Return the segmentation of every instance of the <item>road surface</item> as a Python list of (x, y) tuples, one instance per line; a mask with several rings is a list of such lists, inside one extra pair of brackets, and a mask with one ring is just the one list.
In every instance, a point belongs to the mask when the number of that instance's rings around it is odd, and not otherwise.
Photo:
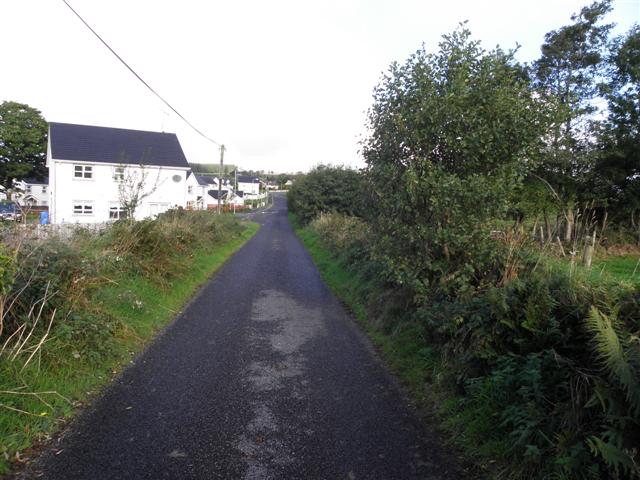
[(295, 235), (288, 220), (284, 197), (276, 197), (275, 207), (253, 217), (263, 225), (259, 232), (229, 261), (157, 340), (73, 423), (55, 445), (24, 473), (25, 478), (71, 479), (347, 479), (456, 479), (455, 469), (432, 434), (420, 424), (410, 406), (344, 308), (323, 283), (307, 252)]

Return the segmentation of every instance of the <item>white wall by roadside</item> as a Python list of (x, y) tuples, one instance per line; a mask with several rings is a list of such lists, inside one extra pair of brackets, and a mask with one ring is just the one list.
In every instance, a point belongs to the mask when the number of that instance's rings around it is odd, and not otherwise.
[[(134, 216), (138, 220), (156, 215), (176, 206), (186, 207), (186, 168), (145, 166), (83, 162), (52, 159), (48, 156), (50, 201), (50, 223), (99, 223), (116, 219), (118, 210), (121, 206), (118, 175), (124, 167), (124, 174), (138, 179), (145, 175), (145, 184), (141, 192), (147, 193), (153, 192), (143, 199)], [(76, 167), (90, 167), (90, 178), (76, 176)]]

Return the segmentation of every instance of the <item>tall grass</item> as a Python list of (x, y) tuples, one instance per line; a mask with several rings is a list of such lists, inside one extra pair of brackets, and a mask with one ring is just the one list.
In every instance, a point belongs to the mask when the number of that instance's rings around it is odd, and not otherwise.
[(6, 473), (15, 465), (28, 460), (33, 446), (47, 440), (82, 404), (86, 402), (143, 347), (153, 335), (177, 314), (196, 288), (208, 279), (211, 274), (257, 230), (257, 224), (241, 224), (232, 217), (215, 215), (209, 212), (176, 212), (166, 213), (156, 220), (117, 223), (97, 234), (80, 230), (69, 240), (16, 241), (16, 235), (9, 235), (15, 242), (5, 246), (0, 269), (3, 329), (0, 336), (0, 473)]

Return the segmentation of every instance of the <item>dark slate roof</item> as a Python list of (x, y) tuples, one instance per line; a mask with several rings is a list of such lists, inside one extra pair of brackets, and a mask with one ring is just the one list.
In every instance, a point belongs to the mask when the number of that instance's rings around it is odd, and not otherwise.
[(201, 185), (210, 185), (214, 184), (215, 177), (199, 175), (195, 175), (197, 182)]
[(82, 125), (69, 124), (50, 122), (51, 155), (53, 159), (102, 163), (148, 165), (167, 167), (189, 167), (181, 146), (176, 135), (172, 133), (164, 133)]
[(44, 177), (43, 179), (29, 178), (25, 178), (21, 180), (26, 184), (39, 185), (48, 185), (49, 181), (48, 177)]
[[(218, 198), (218, 190), (209, 190), (208, 193), (211, 197), (217, 200)], [(225, 199), (228, 193), (228, 191), (226, 190), (222, 190), (221, 193), (221, 199)]]
[(240, 183), (259, 183), (260, 181), (258, 178), (249, 176), (238, 176), (237, 178), (237, 182)]

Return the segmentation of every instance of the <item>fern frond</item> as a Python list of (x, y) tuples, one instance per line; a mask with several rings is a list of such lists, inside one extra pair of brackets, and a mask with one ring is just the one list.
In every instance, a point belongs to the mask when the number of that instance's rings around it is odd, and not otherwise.
[(607, 465), (614, 470), (617, 477), (621, 472), (636, 479), (640, 473), (639, 467), (635, 463), (632, 457), (623, 449), (611, 442), (607, 442), (596, 436), (592, 436), (585, 440), (594, 456), (600, 456)]
[(634, 362), (630, 361), (628, 348), (633, 348), (633, 345), (625, 345), (625, 339), (621, 340), (620, 336), (614, 327), (612, 319), (603, 314), (596, 308), (592, 306), (587, 323), (588, 330), (594, 335), (594, 344), (597, 355), (602, 362), (610, 377), (621, 384), (627, 400), (630, 404), (636, 417), (640, 412), (640, 384)]

